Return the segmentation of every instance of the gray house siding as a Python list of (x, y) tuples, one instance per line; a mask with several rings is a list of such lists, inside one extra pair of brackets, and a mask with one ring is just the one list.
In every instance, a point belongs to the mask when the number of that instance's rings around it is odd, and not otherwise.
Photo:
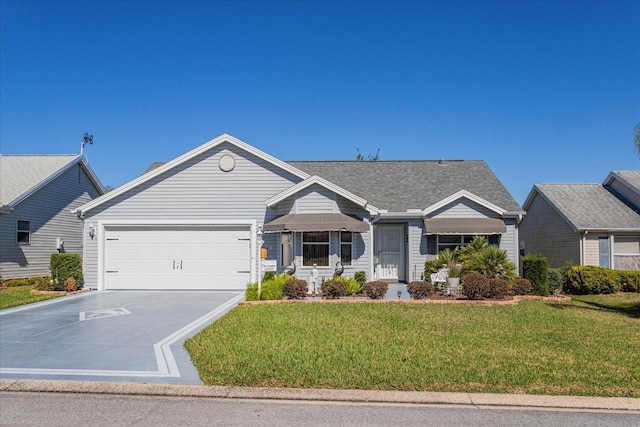
[(615, 192), (634, 205), (636, 209), (640, 209), (640, 194), (639, 194), (631, 189), (626, 185), (615, 179), (613, 179), (609, 186)]
[(463, 198), (447, 205), (433, 212), (428, 215), (429, 218), (502, 218), (499, 214), (473, 201)]
[(427, 258), (426, 239), (424, 232), (423, 220), (421, 219), (413, 219), (408, 221), (407, 228), (408, 240), (406, 253), (407, 255), (407, 267), (408, 271), (407, 278), (408, 282), (422, 279), (421, 276), (424, 270), (424, 264)]
[(568, 263), (580, 264), (581, 260), (581, 237), (558, 213), (544, 198), (536, 194), (519, 228), (520, 239), (524, 244), (525, 254), (541, 254), (546, 257), (551, 267), (559, 267)]
[[(369, 222), (369, 215), (365, 210), (352, 202), (319, 185), (313, 185), (278, 203), (276, 209), (278, 216), (293, 213), (342, 213), (354, 216)], [(370, 259), (369, 254), (369, 233), (354, 233), (352, 247), (353, 260), (351, 266), (344, 266), (343, 277), (352, 277), (356, 271), (366, 271), (369, 278)], [(332, 232), (330, 238), (330, 258), (328, 267), (318, 267), (319, 277), (332, 278), (336, 264), (340, 259), (340, 232)], [(296, 275), (307, 280), (311, 273), (311, 267), (303, 267), (301, 233), (293, 233), (296, 244), (294, 252), (296, 254), (295, 261), (297, 268)], [(283, 262), (279, 257), (278, 266)], [(281, 257), (281, 251), (278, 252)]]
[[(92, 200), (100, 195), (80, 164), (72, 167), (54, 180), (17, 205), (14, 210), (6, 214), (0, 214), (0, 240), (2, 244), (0, 255), (0, 273), (4, 279), (11, 278), (32, 277), (49, 275), (50, 255), (56, 252), (56, 239), (61, 238), (64, 242), (64, 252), (82, 254), (83, 225), (71, 211), (79, 206)], [(30, 220), (31, 231), (30, 244), (26, 245), (18, 244), (16, 240), (17, 220)]]
[[(214, 222), (218, 220), (256, 221), (259, 225), (268, 220), (265, 200), (299, 182), (299, 178), (250, 153), (228, 143), (223, 143), (175, 167), (87, 212), (85, 220), (85, 229), (91, 224), (97, 226), (97, 221), (122, 220), (165, 221), (201, 221)], [(98, 284), (98, 243), (101, 237), (96, 235), (93, 239), (86, 239), (85, 244), (85, 280), (92, 288)], [(219, 158), (226, 153), (232, 154), (236, 160), (235, 168), (229, 172), (222, 172), (218, 166)], [(265, 235), (265, 244), (272, 254), (278, 254), (277, 243), (272, 236)]]
[(503, 219), (506, 226), (506, 232), (500, 236), (500, 248), (506, 251), (509, 259), (517, 268), (519, 265), (519, 258), (518, 235), (519, 231), (517, 218), (504, 218), (496, 212), (466, 198), (462, 198), (443, 207), (429, 214), (428, 218), (486, 218)]

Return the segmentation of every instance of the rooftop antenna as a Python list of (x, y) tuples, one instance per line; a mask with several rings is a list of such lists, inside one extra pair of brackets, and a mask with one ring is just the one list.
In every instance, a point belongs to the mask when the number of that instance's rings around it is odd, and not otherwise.
[(83, 155), (84, 147), (87, 144), (93, 145), (93, 135), (89, 135), (88, 133), (85, 133), (83, 138), (84, 142), (81, 145), (81, 150), (80, 154), (81, 156)]

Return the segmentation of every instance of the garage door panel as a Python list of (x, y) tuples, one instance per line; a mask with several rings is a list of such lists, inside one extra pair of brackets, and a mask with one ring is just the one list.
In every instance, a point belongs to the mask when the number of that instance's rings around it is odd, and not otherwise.
[(244, 290), (250, 279), (250, 233), (248, 227), (178, 226), (127, 226), (105, 229), (105, 244), (104, 273), (106, 289), (233, 289)]

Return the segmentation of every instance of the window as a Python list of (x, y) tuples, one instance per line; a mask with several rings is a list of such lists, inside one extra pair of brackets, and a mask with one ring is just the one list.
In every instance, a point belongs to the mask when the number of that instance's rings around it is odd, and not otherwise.
[(345, 266), (351, 265), (352, 261), (352, 253), (353, 233), (349, 232), (340, 232), (340, 249), (341, 263)]
[(17, 243), (22, 244), (30, 244), (30, 221), (22, 220), (17, 220)]
[(330, 232), (303, 232), (303, 266), (313, 266), (314, 262), (318, 266), (329, 266), (329, 246)]
[[(461, 248), (469, 244), (473, 239), (476, 235), (437, 235), (437, 250), (438, 252), (442, 251), (447, 248), (453, 251), (457, 247)], [(500, 240), (500, 235), (487, 235), (481, 237), (484, 237), (487, 239), (489, 245), (499, 246)]]

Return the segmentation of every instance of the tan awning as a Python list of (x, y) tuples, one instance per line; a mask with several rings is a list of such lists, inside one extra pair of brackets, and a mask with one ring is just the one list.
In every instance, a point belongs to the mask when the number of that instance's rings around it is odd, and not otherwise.
[(306, 231), (338, 231), (365, 232), (369, 231), (369, 225), (363, 221), (340, 213), (318, 213), (316, 214), (288, 214), (277, 218), (269, 222), (264, 224), (263, 230), (266, 232), (274, 232), (291, 231), (295, 232)]
[(425, 234), (430, 235), (442, 234), (445, 235), (483, 235), (504, 234), (506, 231), (506, 225), (501, 219), (483, 218), (428, 218), (424, 220), (425, 230)]

